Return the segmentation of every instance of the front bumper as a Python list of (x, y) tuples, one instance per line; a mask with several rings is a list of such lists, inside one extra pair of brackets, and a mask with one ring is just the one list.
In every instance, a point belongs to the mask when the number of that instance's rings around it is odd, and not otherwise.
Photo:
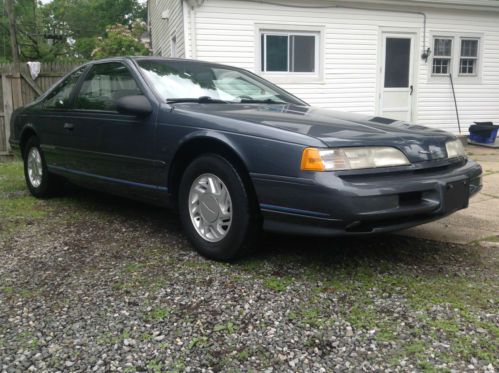
[(467, 206), (469, 197), (475, 195), (481, 188), (481, 167), (471, 159), (451, 163), (436, 163), (410, 169), (386, 170), (374, 170), (354, 172), (326, 172), (310, 173), (302, 178), (279, 177), (259, 174), (251, 174), (264, 219), (264, 228), (270, 231), (299, 234), (330, 236), (341, 235), (357, 235), (388, 232), (407, 228), (441, 218)]

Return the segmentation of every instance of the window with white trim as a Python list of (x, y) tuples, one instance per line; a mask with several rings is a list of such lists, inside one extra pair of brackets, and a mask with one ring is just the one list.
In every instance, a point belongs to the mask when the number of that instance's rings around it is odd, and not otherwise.
[(453, 40), (450, 38), (434, 38), (434, 54), (432, 68), (432, 75), (447, 75), (451, 72), (452, 52), (452, 44)]
[(430, 74), (431, 78), (437, 80), (447, 78), (451, 73), (457, 81), (464, 82), (473, 82), (480, 79), (480, 62), (481, 57), (480, 50), (481, 36), (452, 34), (448, 35), (439, 35), (433, 37), (433, 50), (430, 68)]
[(317, 74), (319, 69), (319, 32), (293, 32), (261, 31), (261, 71), (268, 73), (306, 73)]
[(479, 40), (475, 38), (462, 38), (461, 41), (460, 55), (459, 68), (459, 75), (476, 75), (477, 73), (478, 48)]

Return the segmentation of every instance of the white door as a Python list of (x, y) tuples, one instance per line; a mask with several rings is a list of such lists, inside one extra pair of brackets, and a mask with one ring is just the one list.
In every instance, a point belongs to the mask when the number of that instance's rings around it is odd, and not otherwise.
[(414, 35), (410, 34), (396, 33), (398, 34), (383, 33), (383, 47), (382, 64), (380, 69), (381, 87), (379, 98), (380, 102), (379, 107), (381, 116), (401, 120), (410, 121), (412, 114), (413, 76)]

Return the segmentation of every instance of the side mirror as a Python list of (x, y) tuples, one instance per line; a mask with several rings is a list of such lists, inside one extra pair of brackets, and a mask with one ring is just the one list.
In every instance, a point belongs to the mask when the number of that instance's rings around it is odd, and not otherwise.
[(134, 95), (130, 96), (125, 96), (120, 98), (116, 100), (116, 108), (119, 113), (140, 116), (145, 116), (149, 115), (152, 111), (152, 107), (149, 101), (145, 96), (141, 95)]

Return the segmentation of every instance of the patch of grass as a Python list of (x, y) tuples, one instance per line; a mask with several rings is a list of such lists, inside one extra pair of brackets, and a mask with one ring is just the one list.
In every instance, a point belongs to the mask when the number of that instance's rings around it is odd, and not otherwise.
[(235, 355), (236, 359), (240, 362), (244, 362), (246, 361), (250, 358), (251, 354), (251, 353), (249, 350), (245, 349), (241, 351), (240, 351)]
[(414, 340), (416, 341), (411, 342), (403, 348), (409, 354), (419, 354), (424, 352), (427, 346), (426, 345), (423, 341), (419, 340)]
[(10, 162), (0, 163), (0, 193), (9, 193), (21, 191), (26, 190), (26, 186), (24, 176), (23, 166), (22, 162), (15, 161), (17, 162)]
[(201, 337), (196, 337), (192, 338), (188, 344), (188, 349), (192, 349), (197, 346), (199, 346), (199, 347), (204, 345), (208, 342), (208, 338), (204, 336), (199, 336)]
[(267, 288), (277, 292), (282, 292), (286, 290), (288, 286), (292, 283), (292, 279), (288, 276), (284, 277), (270, 276), (272, 277), (269, 277), (264, 280), (264, 284)]
[(0, 287), (0, 291), (4, 293), (5, 295), (9, 295), (8, 296), (13, 294), (14, 292), (14, 288), (12, 287), (2, 287), (1, 289)]
[(173, 364), (171, 372), (176, 373), (182, 372), (185, 371), (186, 367), (185, 361), (182, 359), (176, 360)]
[(162, 362), (159, 360), (155, 359), (148, 362), (147, 367), (149, 370), (155, 373), (161, 373), (163, 370), (164, 366)]
[(40, 294), (40, 290), (37, 289), (33, 290), (22, 288), (18, 289), (13, 287), (8, 286), (6, 287), (0, 288), (0, 291), (4, 293), (4, 294), (8, 296), (17, 295), (23, 298), (31, 298), (35, 297)]
[(423, 372), (427, 372), (431, 373), (436, 372), (446, 372), (449, 370), (441, 369), (437, 369), (434, 364), (430, 363), (432, 362), (423, 361), (419, 361), (418, 364), (418, 368), (420, 368)]
[(126, 265), (124, 271), (128, 273), (135, 273), (141, 271), (144, 267), (145, 269), (145, 264), (141, 263), (130, 263)]
[(201, 261), (194, 259), (196, 260), (189, 260), (184, 262), (183, 264), (185, 267), (194, 269), (199, 270), (203, 269), (206, 270), (211, 269), (214, 264), (206, 260)]
[(0, 216), (5, 216), (11, 219), (34, 219), (41, 218), (47, 215), (48, 211), (45, 201), (39, 200), (31, 196), (23, 195), (23, 196), (4, 198), (0, 198)]
[(172, 310), (168, 308), (158, 307), (153, 309), (147, 314), (147, 319), (151, 320), (160, 321), (164, 319), (170, 315), (171, 311)]
[(34, 350), (38, 349), (39, 343), (38, 339), (35, 336), (32, 332), (28, 331), (24, 331), (20, 333), (19, 333), (16, 338), (22, 346), (26, 349), (30, 350)]
[(240, 263), (241, 269), (242, 267), (245, 271), (252, 272), (256, 272), (258, 269), (262, 267), (262, 263), (261, 260), (254, 258), (247, 258), (242, 262)]
[(456, 333), (459, 331), (459, 327), (455, 321), (453, 320), (428, 320), (427, 323), (435, 328), (443, 331), (447, 333)]
[(113, 333), (105, 333), (98, 336), (97, 336), (96, 340), (97, 344), (104, 345), (113, 345), (117, 344), (121, 342), (121, 336), (118, 336)]
[(482, 239), (481, 241), (494, 242), (499, 242), (499, 235), (495, 235), (493, 236), (487, 237)]
[(228, 322), (225, 324), (218, 324), (214, 326), (213, 331), (216, 332), (227, 332), (230, 334), (234, 333), (234, 332), (237, 328), (232, 322)]
[(312, 307), (308, 306), (308, 307), (294, 311), (289, 313), (289, 319), (299, 322), (303, 324), (308, 325), (315, 327), (320, 327), (328, 323), (330, 319), (326, 316), (323, 316), (319, 307)]

